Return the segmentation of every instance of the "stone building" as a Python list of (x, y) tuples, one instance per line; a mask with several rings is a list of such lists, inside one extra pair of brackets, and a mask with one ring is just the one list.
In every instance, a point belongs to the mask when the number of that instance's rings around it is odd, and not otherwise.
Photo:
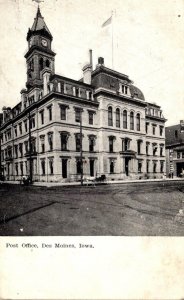
[(175, 176), (180, 177), (184, 177), (184, 121), (182, 120), (181, 119), (180, 124), (175, 125), (166, 127), (166, 170), (167, 176), (171, 176), (172, 174)]
[(52, 50), (52, 36), (38, 8), (37, 14), (32, 27), (27, 33), (28, 50), (25, 56), (27, 67), (27, 77), (26, 88), (21, 91), (21, 101), (13, 108), (3, 106), (3, 120), (0, 128), (1, 138), (1, 161), (2, 171), (7, 180), (18, 180), (25, 174), (33, 174), (33, 181), (74, 181), (80, 179), (81, 169), (84, 176), (100, 176), (104, 174), (110, 180), (132, 178), (136, 179), (147, 178), (161, 178), (165, 170), (165, 121), (160, 106), (146, 102), (143, 94), (126, 75), (105, 67), (103, 58), (99, 57), (97, 66), (93, 70), (92, 61), (92, 51), (90, 51), (90, 61), (83, 69), (83, 78), (78, 81), (55, 74), (55, 54)]

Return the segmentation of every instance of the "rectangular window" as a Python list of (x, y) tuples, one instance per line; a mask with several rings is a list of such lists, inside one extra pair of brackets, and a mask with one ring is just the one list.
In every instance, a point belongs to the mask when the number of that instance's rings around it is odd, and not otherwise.
[(142, 161), (138, 161), (138, 173), (142, 173)]
[(26, 132), (28, 131), (27, 120), (24, 120), (25, 133)]
[(22, 133), (22, 123), (20, 123), (19, 126), (19, 132), (21, 136)]
[(61, 120), (66, 120), (66, 111), (67, 107), (66, 106), (62, 106), (61, 104), (60, 109), (60, 116)]
[(18, 176), (19, 175), (18, 172), (18, 163), (15, 164), (16, 175)]
[(49, 159), (49, 165), (50, 175), (53, 175), (54, 171), (53, 166), (53, 159)]
[(62, 151), (66, 151), (67, 149), (67, 141), (68, 137), (67, 134), (63, 134), (65, 133), (61, 134), (61, 149)]
[(30, 129), (34, 128), (35, 126), (35, 116), (31, 116), (30, 119)]
[(81, 166), (81, 161), (79, 160), (77, 160), (76, 165), (76, 172), (77, 174), (81, 174), (82, 169)]
[(15, 126), (14, 129), (15, 137), (17, 137), (17, 126)]
[(160, 136), (163, 136), (163, 126), (160, 126)]
[(149, 155), (149, 144), (150, 143), (146, 142), (146, 155)]
[(141, 145), (142, 141), (138, 140), (137, 143), (137, 154), (141, 154)]
[(49, 121), (52, 121), (52, 106), (49, 106), (48, 109), (49, 117)]
[(110, 161), (110, 174), (113, 174), (114, 172), (114, 161)]
[(24, 156), (23, 155), (23, 147), (22, 142), (20, 145), (19, 143), (19, 147), (20, 157)]
[(152, 128), (152, 132), (154, 136), (156, 132), (156, 128), (153, 124)]
[(149, 161), (146, 162), (147, 173), (149, 173)]
[(160, 163), (160, 173), (163, 173), (164, 171), (164, 162), (162, 160)]
[(41, 123), (43, 126), (44, 122), (44, 110), (43, 110), (41, 111), (40, 112), (40, 117)]
[(41, 152), (44, 153), (45, 151), (45, 145), (43, 141), (41, 144)]
[(20, 165), (21, 176), (23, 176), (23, 162), (21, 162)]
[(93, 125), (93, 115), (94, 113), (90, 111), (88, 112), (89, 120), (89, 124), (92, 125)]
[(177, 152), (177, 158), (180, 159), (180, 152)]
[(182, 152), (182, 158), (184, 158), (184, 152)]
[(80, 135), (76, 135), (76, 151), (79, 152), (81, 147), (80, 144)]
[(111, 137), (109, 137), (109, 152), (113, 152), (113, 138)]
[(89, 140), (89, 152), (93, 152), (94, 150), (94, 140), (95, 139), (91, 138)]
[(75, 109), (75, 120), (76, 122), (80, 122), (81, 114), (81, 110), (79, 109)]
[(157, 171), (157, 163), (155, 162), (153, 162), (153, 173), (156, 173)]
[(49, 150), (50, 151), (54, 150), (53, 149), (53, 133), (49, 133), (48, 136)]
[(41, 167), (42, 175), (45, 175), (45, 160), (41, 160)]
[(15, 154), (15, 158), (18, 158), (18, 145), (16, 145), (14, 146)]
[(149, 123), (146, 123), (146, 133), (148, 133), (148, 129)]
[(160, 150), (160, 156), (163, 156), (163, 147), (161, 145)]

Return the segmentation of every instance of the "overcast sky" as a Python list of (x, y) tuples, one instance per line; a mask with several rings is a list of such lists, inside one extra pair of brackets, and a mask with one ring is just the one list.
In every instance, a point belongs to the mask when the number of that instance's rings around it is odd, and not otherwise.
[[(96, 66), (98, 56), (104, 56), (106, 66), (112, 68), (112, 52), (111, 25), (102, 28), (102, 24), (111, 16), (111, 11), (114, 11), (113, 23), (114, 41), (114, 69), (128, 75), (143, 92), (147, 101), (156, 103), (162, 107), (164, 115), (168, 120), (166, 126), (175, 124), (184, 118), (184, 0), (45, 0), (40, 6), (42, 14), (53, 37), (52, 49), (56, 52), (55, 67), (56, 73), (75, 79), (80, 79), (82, 75), (82, 68), (89, 59), (88, 49), (93, 49), (93, 61)], [(26, 77), (26, 66), (24, 56), (28, 47), (26, 39), (28, 28), (32, 26), (37, 9), (37, 3), (31, 0), (0, 0), (0, 29), (1, 33), (0, 48), (0, 109), (4, 106), (15, 106), (20, 100), (20, 90), (25, 87)]]

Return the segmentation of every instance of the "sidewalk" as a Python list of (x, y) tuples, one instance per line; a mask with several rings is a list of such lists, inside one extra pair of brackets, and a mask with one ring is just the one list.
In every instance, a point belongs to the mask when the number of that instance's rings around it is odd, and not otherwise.
[[(180, 181), (184, 181), (184, 178), (167, 178), (165, 179), (150, 179), (132, 180), (129, 179), (125, 180), (114, 180), (102, 182), (95, 182), (95, 185), (110, 184), (123, 184), (140, 183), (159, 182), (163, 182)], [(43, 186), (47, 187), (66, 186), (80, 186), (81, 183), (79, 182), (70, 182), (66, 183), (60, 182), (33, 182), (33, 186), (41, 187)], [(20, 184), (20, 181), (5, 181), (3, 182), (0, 183), (15, 184)], [(84, 186), (94, 186), (94, 183), (88, 183), (84, 182)]]

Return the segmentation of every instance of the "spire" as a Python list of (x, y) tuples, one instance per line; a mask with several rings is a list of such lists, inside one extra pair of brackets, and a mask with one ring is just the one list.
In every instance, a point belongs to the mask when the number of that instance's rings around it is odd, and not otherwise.
[(36, 18), (35, 16), (33, 24), (31, 28), (28, 32), (27, 39), (28, 40), (32, 34), (39, 33), (44, 35), (52, 39), (52, 37), (51, 33), (48, 28), (44, 20), (44, 19), (41, 14), (40, 7), (38, 6), (37, 12), (36, 14)]

